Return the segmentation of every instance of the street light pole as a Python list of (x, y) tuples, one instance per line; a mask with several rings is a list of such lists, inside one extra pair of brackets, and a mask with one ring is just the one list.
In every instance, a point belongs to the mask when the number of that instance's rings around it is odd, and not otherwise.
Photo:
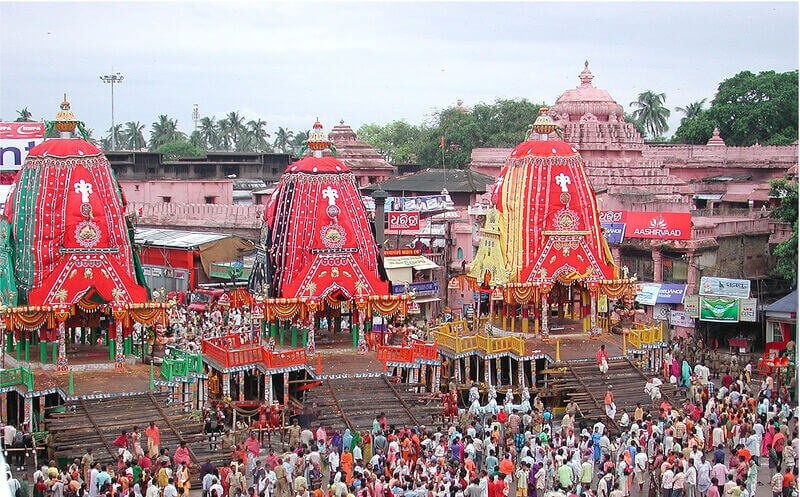
[(114, 85), (122, 82), (125, 76), (118, 72), (117, 73), (106, 75), (100, 76), (100, 79), (105, 83), (109, 83), (111, 86), (111, 145), (112, 150), (116, 149), (115, 131), (114, 104)]

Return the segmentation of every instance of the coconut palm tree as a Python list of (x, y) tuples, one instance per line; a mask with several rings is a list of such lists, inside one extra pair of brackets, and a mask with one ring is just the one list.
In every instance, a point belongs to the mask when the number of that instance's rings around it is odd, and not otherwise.
[(125, 140), (122, 124), (116, 124), (107, 130), (107, 136), (109, 139), (110, 144), (112, 144), (113, 150), (119, 150), (125, 146), (124, 140)]
[(309, 136), (309, 131), (302, 131), (297, 133), (296, 133), (290, 143), (291, 147), (291, 153), (296, 154), (301, 150)]
[(273, 143), (273, 147), (283, 153), (287, 153), (292, 150), (291, 143), (294, 137), (294, 133), (290, 130), (286, 130), (284, 127), (279, 127), (276, 133), (275, 141)]
[(647, 131), (650, 138), (653, 139), (658, 137), (668, 130), (667, 120), (670, 115), (670, 110), (665, 107), (664, 104), (666, 97), (664, 93), (655, 93), (649, 90), (640, 94), (637, 100), (629, 104), (635, 108), (632, 114), (634, 118), (641, 122)]
[(186, 135), (177, 129), (178, 121), (162, 114), (158, 116), (158, 120), (152, 124), (150, 135), (149, 146), (150, 150), (156, 150), (162, 145), (172, 142), (186, 139)]
[(27, 109), (29, 108), (25, 107), (17, 111), (18, 116), (15, 122), (28, 122), (32, 121), (32, 113)]
[(706, 97), (698, 101), (690, 103), (685, 107), (675, 107), (675, 111), (683, 113), (685, 119), (692, 119), (696, 117), (704, 110), (703, 107), (706, 101)]
[(144, 136), (145, 125), (137, 121), (129, 121), (124, 124), (124, 129), (122, 134), (124, 146), (129, 150), (139, 150), (147, 147), (147, 142)]
[(229, 145), (236, 151), (243, 151), (247, 145), (247, 129), (245, 123), (245, 118), (237, 111), (231, 111), (226, 116), (225, 120), (225, 134), (229, 135), (228, 140)]
[(265, 130), (267, 122), (261, 119), (251, 120), (247, 122), (246, 127), (248, 134), (249, 147), (251, 151), (260, 152), (266, 152), (270, 151), (270, 145), (268, 141), (271, 135)]
[(220, 130), (218, 124), (213, 116), (211, 117), (204, 117), (200, 119), (198, 129), (203, 146), (206, 150), (219, 150), (221, 146), (220, 141)]

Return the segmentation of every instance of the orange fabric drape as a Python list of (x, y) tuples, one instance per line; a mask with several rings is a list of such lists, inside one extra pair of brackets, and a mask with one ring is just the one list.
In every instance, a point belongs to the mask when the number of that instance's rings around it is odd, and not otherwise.
[(291, 303), (270, 303), (266, 304), (267, 318), (270, 321), (277, 317), (280, 319), (290, 319), (297, 315), (301, 311), (302, 305), (300, 302), (295, 302)]
[(46, 311), (35, 311), (23, 312), (12, 312), (11, 319), (12, 328), (16, 329), (19, 328), (30, 331), (36, 330), (44, 324), (46, 324), (48, 328), (52, 328), (56, 325), (53, 313)]
[(534, 286), (514, 286), (507, 289), (504, 296), (507, 303), (516, 304), (527, 304), (533, 299), (536, 290)]
[(630, 284), (626, 283), (601, 283), (600, 286), (600, 292), (612, 298), (617, 298), (621, 297)]
[(376, 311), (383, 316), (390, 317), (397, 313), (406, 314), (406, 302), (402, 300), (389, 300), (385, 301), (375, 300), (370, 302), (371, 311)]
[(131, 326), (133, 320), (142, 324), (150, 326), (158, 324), (167, 324), (166, 311), (162, 308), (133, 308), (128, 310), (128, 311), (125, 321), (125, 326)]

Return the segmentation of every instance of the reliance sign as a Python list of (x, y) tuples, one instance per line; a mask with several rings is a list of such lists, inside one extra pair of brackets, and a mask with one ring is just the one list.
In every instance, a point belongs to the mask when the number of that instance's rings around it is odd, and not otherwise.
[(691, 240), (691, 213), (663, 212), (619, 211), (603, 211), (600, 216), (601, 223), (625, 223), (624, 236), (628, 238), (668, 240)]
[(44, 141), (45, 127), (44, 123), (38, 122), (0, 122), (0, 170), (11, 170), (15, 171), (20, 169), (31, 149)]

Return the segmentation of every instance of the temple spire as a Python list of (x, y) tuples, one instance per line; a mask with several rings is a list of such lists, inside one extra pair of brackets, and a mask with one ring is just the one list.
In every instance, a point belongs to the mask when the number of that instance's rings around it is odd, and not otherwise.
[(592, 85), (591, 83), (594, 77), (589, 67), (589, 63), (586, 59), (585, 64), (583, 71), (579, 74), (579, 78), (581, 82), (581, 87), (591, 87)]

